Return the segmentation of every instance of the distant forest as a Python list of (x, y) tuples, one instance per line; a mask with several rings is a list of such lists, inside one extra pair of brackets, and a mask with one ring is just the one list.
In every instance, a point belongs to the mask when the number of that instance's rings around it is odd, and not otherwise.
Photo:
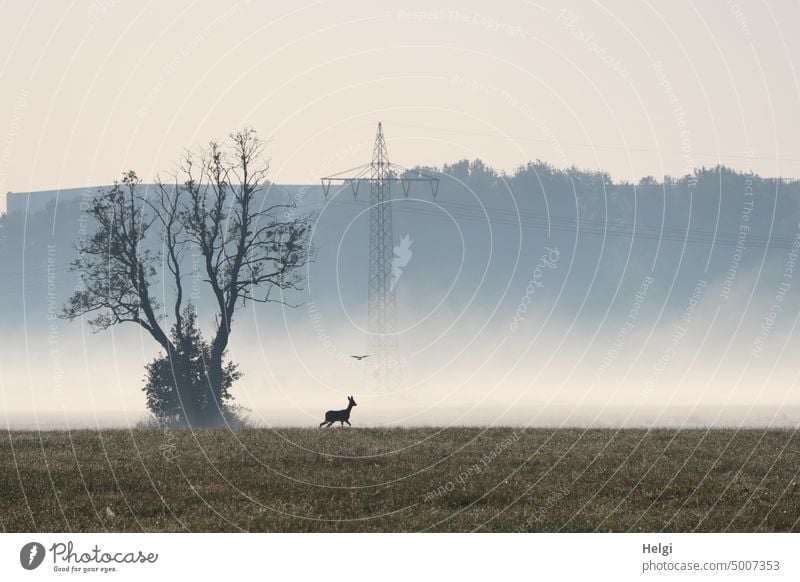
[[(574, 169), (558, 169), (537, 160), (511, 173), (499, 173), (480, 160), (464, 160), (438, 168), (423, 168), (440, 176), (441, 182), (435, 203), (441, 212), (428, 204), (404, 207), (400, 200), (396, 206), (395, 235), (426, 225), (431, 238), (450, 220), (458, 223), (470, 257), (484, 257), (485, 248), (492, 247), (491, 261), (495, 280), (503, 280), (522, 256), (538, 257), (543, 244), (558, 245), (565, 259), (572, 262), (570, 291), (561, 294), (560, 301), (579, 300), (586, 285), (593, 284), (593, 301), (604, 305), (618, 288), (621, 277), (630, 277), (634, 286), (643, 273), (656, 273), (666, 285), (683, 285), (688, 291), (699, 277), (712, 281), (723, 277), (733, 263), (742, 268), (762, 262), (773, 251), (784, 254), (790, 249), (800, 221), (800, 181), (765, 178), (721, 166), (696, 170), (693, 174), (661, 181), (648, 177), (635, 184), (614, 181), (607, 173)], [(80, 200), (72, 199), (30, 214), (12, 213), (0, 216), (0, 321), (7, 325), (21, 324), (24, 311), (62, 302), (74, 279), (68, 268), (80, 228), (92, 228), (81, 215)], [(368, 193), (361, 192), (358, 203), (345, 191), (321, 215), (316, 246), (334, 246), (356, 211), (367, 209)], [(298, 196), (287, 190), (301, 208), (313, 210), (325, 208), (321, 188), (315, 185)], [(434, 272), (440, 264), (418, 252), (417, 268)], [(528, 273), (527, 265), (515, 275), (524, 288)], [(431, 248), (445, 248), (451, 241), (430, 239)], [(466, 275), (480, 277), (481, 270), (467, 265)], [(429, 193), (419, 191), (412, 194), (433, 203)], [(57, 276), (60, 283), (57, 292), (47, 286)], [(358, 268), (367, 261), (357, 258)]]

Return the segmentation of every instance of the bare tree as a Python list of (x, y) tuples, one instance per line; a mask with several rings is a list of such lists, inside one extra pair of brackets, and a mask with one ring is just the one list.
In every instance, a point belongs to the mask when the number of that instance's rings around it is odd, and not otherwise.
[[(143, 187), (135, 172), (127, 172), (120, 183), (95, 198), (90, 212), (100, 227), (79, 250), (72, 268), (80, 273), (81, 285), (65, 306), (64, 315), (71, 319), (91, 313), (90, 326), (99, 331), (124, 322), (136, 323), (149, 332), (171, 359), (175, 383), (188, 423), (214, 426), (223, 420), (222, 396), (225, 392), (226, 375), (224, 359), (232, 331), (235, 313), (249, 301), (289, 304), (286, 293), (302, 288), (304, 268), (312, 256), (309, 242), (311, 216), (294, 213), (294, 205), (284, 200), (273, 201), (266, 178), (269, 166), (263, 143), (251, 128), (231, 134), (225, 144), (213, 142), (200, 154), (186, 153), (174, 184), (156, 183), (155, 193)], [(183, 284), (186, 252), (190, 249), (201, 258), (203, 279), (209, 287), (214, 305), (214, 321), (204, 386), (190, 380), (189, 364), (181, 362), (182, 354), (191, 353), (191, 336), (181, 332), (187, 299)], [(162, 326), (166, 311), (152, 295), (161, 275), (169, 279), (172, 289), (170, 312), (175, 321), (170, 338)], [(197, 409), (196, 402), (215, 402), (216, 406)], [(156, 234), (160, 238), (161, 250), (152, 248)]]

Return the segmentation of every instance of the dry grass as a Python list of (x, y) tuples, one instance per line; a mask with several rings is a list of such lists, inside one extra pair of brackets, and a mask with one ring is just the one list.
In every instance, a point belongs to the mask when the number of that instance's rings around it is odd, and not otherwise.
[(6, 531), (644, 531), (788, 531), (800, 529), (800, 437), (789, 431), (677, 430), (532, 430), (459, 428), (389, 429), (355, 429), (210, 430), (193, 435), (187, 431), (125, 430), (8, 433), (0, 443), (0, 527)]

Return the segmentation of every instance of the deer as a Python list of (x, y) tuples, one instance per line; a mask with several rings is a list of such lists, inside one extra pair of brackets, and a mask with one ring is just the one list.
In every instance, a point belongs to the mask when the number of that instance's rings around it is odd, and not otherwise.
[(348, 405), (346, 409), (340, 410), (330, 410), (325, 413), (325, 419), (319, 426), (327, 425), (328, 428), (335, 422), (340, 421), (342, 428), (345, 422), (350, 426), (352, 426), (349, 420), (350, 414), (353, 407), (358, 406), (352, 396), (348, 396)]

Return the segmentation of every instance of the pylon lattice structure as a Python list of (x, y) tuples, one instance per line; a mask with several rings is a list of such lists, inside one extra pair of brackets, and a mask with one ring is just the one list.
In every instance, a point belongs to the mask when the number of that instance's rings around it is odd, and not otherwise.
[(356, 200), (361, 182), (370, 182), (369, 268), (368, 281), (368, 332), (367, 349), (371, 357), (366, 369), (365, 379), (374, 389), (384, 392), (395, 392), (403, 389), (403, 372), (397, 333), (396, 288), (393, 274), (394, 248), (391, 183), (399, 182), (407, 198), (413, 182), (426, 182), (430, 184), (432, 194), (435, 199), (438, 188), (438, 179), (418, 170), (412, 170), (390, 163), (382, 126), (379, 121), (371, 163), (321, 178), (326, 199), (334, 182), (341, 185), (336, 195), (349, 185)]

